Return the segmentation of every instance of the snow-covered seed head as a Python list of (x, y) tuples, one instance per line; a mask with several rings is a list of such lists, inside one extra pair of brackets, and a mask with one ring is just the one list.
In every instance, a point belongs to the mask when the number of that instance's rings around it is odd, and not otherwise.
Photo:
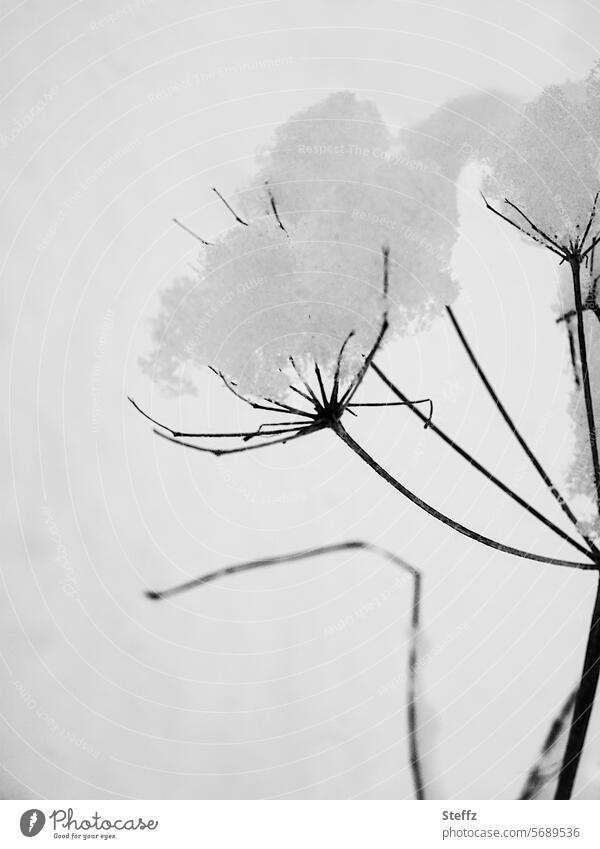
[(245, 393), (283, 399), (289, 392), (290, 358), (304, 371), (318, 361), (324, 377), (333, 377), (341, 344), (353, 330), (343, 358), (341, 380), (357, 372), (377, 336), (384, 306), (381, 279), (382, 244), (389, 252), (387, 279), (389, 334), (401, 334), (425, 324), (455, 297), (457, 289), (448, 269), (456, 233), (455, 201), (445, 179), (430, 162), (409, 159), (373, 104), (347, 92), (338, 92), (296, 115), (276, 130), (271, 146), (258, 156), (256, 173), (236, 193), (218, 189), (215, 204), (226, 203), (232, 214), (232, 227), (221, 235), (201, 234), (212, 244), (203, 248), (201, 275), (179, 278), (163, 293), (161, 310), (154, 323), (155, 348), (144, 365), (155, 378), (168, 386), (193, 390), (193, 366), (211, 365), (227, 376)]

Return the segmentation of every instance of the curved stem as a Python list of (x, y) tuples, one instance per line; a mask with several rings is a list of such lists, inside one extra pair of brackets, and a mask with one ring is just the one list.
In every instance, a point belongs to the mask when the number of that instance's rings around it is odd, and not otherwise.
[(166, 590), (146, 592), (146, 596), (153, 600), (161, 600), (211, 582), (227, 576), (255, 569), (273, 566), (347, 550), (364, 550), (384, 558), (410, 575), (413, 581), (413, 596), (411, 614), (411, 632), (409, 649), (407, 685), (407, 716), (409, 757), (416, 799), (425, 800), (425, 785), (418, 743), (417, 688), (418, 654), (418, 642), (420, 627), (421, 583), (422, 579), (419, 570), (388, 550), (364, 541), (350, 541), (237, 564), (214, 571)]
[(568, 542), (579, 551), (588, 557), (592, 553), (542, 514), (532, 505), (519, 495), (478, 461), (457, 443), (432, 421), (427, 418), (387, 376), (374, 362), (372, 368), (382, 381), (404, 404), (408, 405), (413, 413), (431, 430), (470, 465), (478, 471), (489, 481), (561, 538)]
[(446, 309), (456, 332), (475, 370), (499, 412), (524, 452), (565, 514), (577, 529), (591, 550), (598, 556), (600, 552), (590, 537), (581, 530), (579, 523), (567, 502), (563, 497), (518, 429), (512, 418), (502, 403), (478, 361), (463, 332), (451, 308), (447, 305)]
[(343, 442), (381, 477), (414, 504), (441, 522), (467, 537), (494, 549), (519, 557), (539, 562), (586, 570), (597, 568), (594, 563), (582, 563), (544, 556), (513, 547), (497, 541), (473, 530), (452, 519), (420, 498), (397, 480), (371, 457), (348, 433), (338, 420), (331, 427)]

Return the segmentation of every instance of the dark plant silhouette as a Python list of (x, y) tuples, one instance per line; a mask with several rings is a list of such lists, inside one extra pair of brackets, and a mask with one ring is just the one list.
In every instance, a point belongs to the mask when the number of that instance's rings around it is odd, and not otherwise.
[[(572, 360), (578, 384), (582, 386), (584, 399), (597, 512), (600, 517), (600, 466), (594, 408), (588, 362), (587, 343), (583, 316), (586, 307), (596, 314), (595, 279), (585, 300), (582, 295), (581, 267), (593, 265), (594, 250), (600, 239), (600, 234), (594, 230), (599, 194), (596, 193), (586, 226), (581, 228), (576, 224), (575, 231), (567, 239), (561, 242), (536, 226), (529, 216), (506, 197), (505, 203), (520, 216), (527, 226), (522, 226), (496, 209), (484, 198), (487, 208), (512, 226), (560, 258), (561, 263), (567, 263), (571, 272), (575, 307), (574, 314), (568, 318), (576, 321), (577, 339), (580, 379), (577, 372), (576, 361), (572, 353)], [(600, 580), (597, 587), (581, 676), (577, 690), (568, 739), (558, 781), (555, 799), (570, 799), (582, 753), (600, 676)], [(600, 557), (597, 547), (586, 537), (594, 562), (593, 569), (600, 573)]]
[(418, 700), (417, 695), (418, 647), (422, 585), (422, 577), (417, 569), (393, 553), (381, 547), (362, 541), (348, 541), (267, 558), (262, 558), (222, 568), (186, 582), (162, 591), (147, 591), (146, 596), (153, 600), (162, 600), (226, 577), (248, 571), (306, 560), (343, 551), (357, 550), (371, 553), (386, 560), (409, 575), (413, 584), (408, 662), (406, 709), (410, 764), (414, 788), (415, 799), (420, 800), (426, 799), (426, 782), (424, 777), (419, 748)]
[[(541, 563), (594, 571), (600, 569), (600, 553), (592, 537), (586, 532), (521, 433), (488, 379), (466, 338), (452, 309), (447, 307), (448, 316), (475, 371), (515, 439), (551, 494), (575, 529), (581, 541), (568, 534), (482, 464), (432, 421), (433, 405), (430, 399), (410, 401), (378, 366), (375, 360), (388, 331), (388, 293), (389, 249), (384, 246), (382, 279), (384, 306), (377, 335), (370, 349), (363, 355), (361, 367), (349, 378), (341, 378), (345, 350), (355, 331), (349, 333), (340, 345), (332, 378), (327, 380), (318, 362), (313, 363), (314, 376), (309, 379), (291, 356), (289, 362), (298, 381), (289, 383), (289, 391), (300, 400), (294, 404), (270, 397), (255, 398), (241, 393), (236, 383), (219, 371), (215, 372), (232, 394), (255, 410), (280, 417), (274, 421), (264, 421), (254, 430), (231, 432), (177, 431), (165, 425), (142, 410), (134, 400), (129, 399), (139, 412), (157, 426), (155, 433), (173, 444), (199, 452), (222, 456), (279, 445), (325, 430), (330, 430), (388, 484), (430, 515), (460, 533), (498, 551)], [(576, 561), (557, 558), (515, 547), (486, 536), (446, 515), (413, 492), (384, 468), (350, 435), (342, 421), (346, 413), (355, 417), (360, 408), (408, 406), (428, 428), (489, 481), (586, 559)], [(506, 201), (512, 211), (522, 216), (530, 229), (524, 229), (485, 200), (488, 209), (559, 256), (571, 266), (575, 287), (579, 350), (582, 379), (590, 423), (590, 439), (595, 470), (598, 461), (586, 356), (585, 335), (582, 328), (579, 268), (592, 254), (600, 235), (590, 235), (596, 212), (597, 196), (587, 224), (580, 237), (563, 247), (535, 225), (516, 205)], [(581, 682), (578, 687), (572, 723), (557, 791), (557, 798), (569, 798), (584, 741), (598, 676), (598, 662), (594, 663), (600, 652), (600, 619), (596, 612)], [(356, 402), (354, 398), (370, 370), (374, 372), (398, 400), (394, 401)], [(186, 440), (192, 439), (238, 439), (241, 443), (232, 447), (216, 447)], [(271, 210), (280, 229), (288, 233), (283, 225), (271, 190), (267, 187)], [(217, 193), (240, 224), (248, 227), (222, 196)], [(425, 416), (418, 405), (429, 403), (429, 415)], [(269, 565), (270, 561), (256, 561), (256, 565)], [(200, 584), (217, 575), (198, 580)]]

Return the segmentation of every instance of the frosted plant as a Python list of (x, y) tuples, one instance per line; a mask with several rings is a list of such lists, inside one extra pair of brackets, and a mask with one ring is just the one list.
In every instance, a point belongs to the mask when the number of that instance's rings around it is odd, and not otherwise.
[(519, 120), (522, 108), (515, 99), (503, 92), (487, 91), (460, 96), (444, 104), (419, 123), (401, 131), (401, 138), (409, 154), (437, 163), (441, 173), (449, 179), (443, 184), (450, 197), (449, 203), (453, 203), (456, 194), (455, 183), (462, 169), (473, 161), (480, 162), (494, 155), (506, 134)]
[(588, 228), (598, 186), (598, 174), (600, 127), (600, 82), (595, 69), (583, 83), (549, 87), (523, 109), (522, 117), (503, 140), (489, 160), (492, 169), (484, 187), (484, 194), (503, 201), (502, 213), (532, 239), (562, 255), (564, 251), (581, 247), (587, 230), (588, 239), (585, 246), (589, 249), (598, 233), (597, 222)]
[[(155, 328), (156, 350), (146, 365), (157, 380), (177, 388), (185, 378), (181, 367), (189, 362), (209, 364), (229, 390), (263, 416), (253, 431), (237, 432), (176, 431), (143, 412), (158, 427), (157, 434), (191, 450), (220, 455), (261, 449), (329, 429), (405, 497), (458, 532), (493, 548), (540, 562), (588, 568), (588, 563), (568, 561), (518, 549), (488, 537), (446, 516), (397, 481), (353, 440), (341, 420), (361, 407), (404, 404), (418, 414), (416, 406), (378, 368), (374, 358), (387, 337), (426, 322), (457, 294), (448, 268), (455, 235), (456, 203), (454, 184), (439, 176), (439, 164), (432, 159), (415, 160), (395, 141), (372, 104), (359, 101), (350, 93), (341, 91), (291, 119), (276, 132), (275, 142), (260, 155), (257, 175), (232, 203), (215, 190), (218, 201), (226, 203), (236, 223), (230, 231), (206, 245), (203, 280), (180, 280), (166, 292)], [(475, 460), (437, 427), (435, 432), (499, 488), (585, 556), (590, 549), (574, 540)], [(370, 366), (400, 399), (392, 402), (354, 400)], [(231, 437), (242, 442), (229, 448), (181, 440), (196, 437), (211, 440)], [(558, 492), (538, 463), (536, 468), (557, 498)], [(262, 281), (247, 294), (247, 281)], [(570, 520), (577, 522), (561, 499)]]
[[(226, 204), (236, 224), (218, 237), (197, 236), (205, 247), (201, 279), (181, 278), (163, 295), (163, 307), (155, 323), (155, 349), (145, 368), (168, 388), (193, 390), (193, 377), (186, 365), (210, 365), (226, 388), (261, 416), (255, 428), (240, 432), (177, 431), (133, 405), (156, 426), (157, 434), (179, 447), (218, 456), (268, 448), (327, 429), (397, 491), (432, 516), (462, 534), (492, 548), (529, 560), (585, 570), (598, 569), (600, 552), (531, 449), (485, 375), (450, 306), (457, 290), (449, 270), (456, 220), (455, 179), (462, 163), (477, 154), (475, 148), (446, 157), (441, 170), (432, 153), (453, 125), (433, 122), (432, 145), (426, 146), (427, 158), (414, 159), (414, 145), (405, 137), (393, 138), (373, 106), (341, 92), (290, 120), (277, 132), (274, 143), (260, 156), (255, 177), (232, 198), (226, 199), (215, 189), (216, 201)], [(430, 400), (410, 401), (379, 367), (375, 358), (387, 338), (426, 324), (444, 308), (475, 370), (525, 454), (581, 538), (577, 539), (564, 531), (487, 468), (433, 422)], [(511, 499), (587, 559), (572, 561), (516, 548), (486, 536), (442, 513), (390, 474), (345, 429), (346, 418), (368, 407), (406, 405), (434, 434)], [(581, 269), (593, 254), (596, 237), (594, 196), (580, 219), (564, 218), (546, 203), (542, 217), (550, 232), (544, 231), (510, 198), (502, 212), (487, 204), (497, 214), (568, 263), (578, 290)], [(522, 154), (516, 155), (516, 141), (502, 149), (491, 130), (488, 158), (498, 166), (488, 184), (495, 193), (504, 178), (521, 203), (528, 200)], [(360, 391), (367, 373), (373, 371), (397, 400), (361, 400)], [(514, 139), (523, 141), (537, 112), (529, 107), (513, 128)], [(579, 345), (582, 383), (589, 386), (584, 346)], [(535, 175), (531, 195), (535, 202), (547, 201)], [(586, 687), (579, 685), (577, 699), (585, 702)], [(428, 416), (418, 406), (426, 401), (430, 404)], [(549, 109), (554, 109), (556, 97), (549, 97)], [(581, 310), (575, 296), (578, 327)]]
[[(489, 209), (538, 244), (558, 256), (565, 268), (560, 322), (566, 325), (575, 384), (571, 408), (575, 424), (576, 450), (570, 477), (570, 492), (588, 497), (596, 515), (583, 532), (592, 552), (596, 571), (600, 571), (600, 555), (591, 534), (598, 531), (600, 520), (600, 464), (596, 419), (600, 394), (600, 355), (596, 293), (598, 279), (594, 269), (594, 253), (600, 238), (597, 211), (600, 176), (598, 172), (600, 127), (600, 66), (596, 65), (583, 82), (550, 87), (524, 109), (522, 119), (507, 137), (504, 144), (490, 160), (491, 171), (484, 190), (493, 195), (495, 203), (504, 198), (501, 208), (486, 201)], [(596, 596), (583, 667), (575, 701), (567, 742), (556, 791), (556, 798), (570, 798), (584, 745), (600, 674), (600, 581)]]
[(425, 324), (455, 298), (458, 289), (449, 272), (451, 253), (456, 236), (456, 206), (432, 162), (408, 161), (372, 102), (361, 101), (349, 92), (338, 92), (293, 117), (276, 131), (273, 143), (258, 156), (256, 175), (228, 201), (235, 216), (232, 228), (212, 239), (203, 252), (200, 276), (179, 278), (162, 296), (162, 309), (154, 325), (155, 348), (145, 367), (168, 388), (193, 390), (193, 366), (213, 366), (246, 392), (284, 399), (289, 392), (284, 373), (290, 371), (290, 355), (301, 369), (317, 360), (325, 377), (333, 375), (341, 343), (353, 331), (344, 359), (342, 376), (355, 371), (378, 333), (381, 310), (381, 248), (387, 244), (390, 254), (388, 314), (391, 334), (401, 334)]

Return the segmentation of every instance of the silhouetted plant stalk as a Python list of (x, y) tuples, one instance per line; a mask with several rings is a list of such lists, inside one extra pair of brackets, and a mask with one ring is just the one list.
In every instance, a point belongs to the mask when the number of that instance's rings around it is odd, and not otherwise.
[(520, 796), (520, 800), (529, 800), (539, 798), (541, 792), (548, 783), (557, 777), (559, 770), (558, 765), (551, 763), (551, 759), (560, 741), (567, 726), (568, 721), (572, 713), (577, 695), (577, 690), (573, 690), (561, 707), (559, 712), (553, 720), (547, 735), (544, 741), (538, 758), (529, 773)]
[(146, 592), (147, 597), (153, 600), (165, 599), (229, 576), (257, 569), (292, 563), (344, 551), (362, 550), (386, 560), (410, 576), (413, 587), (411, 607), (410, 634), (408, 652), (408, 666), (406, 700), (406, 710), (410, 766), (416, 800), (426, 799), (426, 783), (424, 777), (419, 746), (418, 696), (417, 692), (418, 680), (418, 660), (422, 579), (421, 572), (393, 553), (381, 547), (362, 541), (349, 541), (237, 564), (211, 572), (166, 590)]
[[(578, 232), (568, 240), (568, 245), (561, 244), (535, 225), (525, 213), (507, 199), (504, 201), (527, 223), (523, 227), (497, 210), (484, 199), (488, 209), (509, 223), (518, 230), (560, 257), (561, 263), (569, 263), (573, 286), (577, 338), (577, 350), (581, 375), (578, 375), (571, 337), (571, 357), (577, 382), (583, 390), (597, 513), (600, 520), (600, 466), (594, 408), (591, 387), (584, 320), (584, 309), (591, 309), (598, 316), (595, 300), (595, 283), (592, 270), (592, 284), (584, 302), (582, 294), (581, 279), (582, 266), (593, 269), (593, 259), (595, 247), (600, 241), (600, 234), (592, 232), (597, 210), (598, 192), (594, 199), (588, 222), (582, 234)], [(582, 670), (576, 693), (568, 737), (554, 799), (571, 799), (594, 703), (600, 676), (600, 580), (598, 580)], [(597, 548), (589, 546), (592, 550), (595, 570), (600, 572), (600, 559)]]
[[(329, 390), (318, 362), (314, 362), (312, 378), (308, 376), (290, 356), (289, 361), (296, 378), (289, 383), (289, 390), (298, 400), (295, 405), (270, 397), (255, 398), (245, 396), (234, 381), (213, 369), (228, 391), (256, 411), (277, 415), (279, 420), (263, 422), (253, 430), (231, 432), (185, 432), (172, 429), (149, 415), (131, 398), (133, 406), (156, 426), (155, 433), (173, 444), (217, 456), (246, 452), (292, 441), (325, 430), (330, 430), (378, 475), (403, 496), (430, 515), (459, 533), (493, 549), (528, 560), (584, 570), (599, 571), (600, 553), (592, 538), (582, 529), (575, 515), (522, 435), (482, 369), (452, 310), (447, 308), (451, 322), (476, 372), (515, 439), (555, 500), (576, 530), (582, 542), (574, 539), (484, 466), (432, 421), (433, 405), (430, 399), (409, 400), (374, 362), (388, 329), (389, 247), (382, 248), (384, 307), (380, 326), (374, 342), (357, 372), (342, 386), (342, 367), (346, 346), (355, 334), (352, 330), (341, 344)], [(355, 416), (362, 408), (408, 406), (428, 428), (489, 481), (586, 559), (577, 561), (552, 557), (512, 546), (484, 535), (448, 516), (413, 492), (375, 460), (348, 432), (342, 422), (345, 413)], [(600, 238), (596, 236), (586, 243), (595, 215), (597, 197), (588, 224), (581, 238), (564, 249), (544, 233), (508, 199), (507, 204), (523, 218), (532, 232), (524, 229), (485, 201), (488, 209), (569, 263), (573, 274), (582, 383), (585, 395), (595, 482), (600, 506), (600, 476), (582, 311), (580, 268)], [(569, 798), (583, 747), (600, 669), (600, 599), (597, 595), (585, 661), (557, 791), (557, 798)], [(354, 398), (371, 368), (399, 401), (354, 402)], [(168, 593), (204, 583), (226, 574), (309, 555), (302, 554), (285, 559), (263, 560), (214, 573)], [(187, 441), (197, 438), (216, 440), (241, 440), (236, 447), (219, 447)], [(285, 231), (271, 190), (267, 187), (271, 210), (279, 228)], [(221, 194), (214, 190), (241, 226), (248, 227)], [(428, 417), (416, 405), (429, 404)], [(205, 239), (191, 233), (206, 245)], [(152, 597), (165, 597), (166, 592)]]

